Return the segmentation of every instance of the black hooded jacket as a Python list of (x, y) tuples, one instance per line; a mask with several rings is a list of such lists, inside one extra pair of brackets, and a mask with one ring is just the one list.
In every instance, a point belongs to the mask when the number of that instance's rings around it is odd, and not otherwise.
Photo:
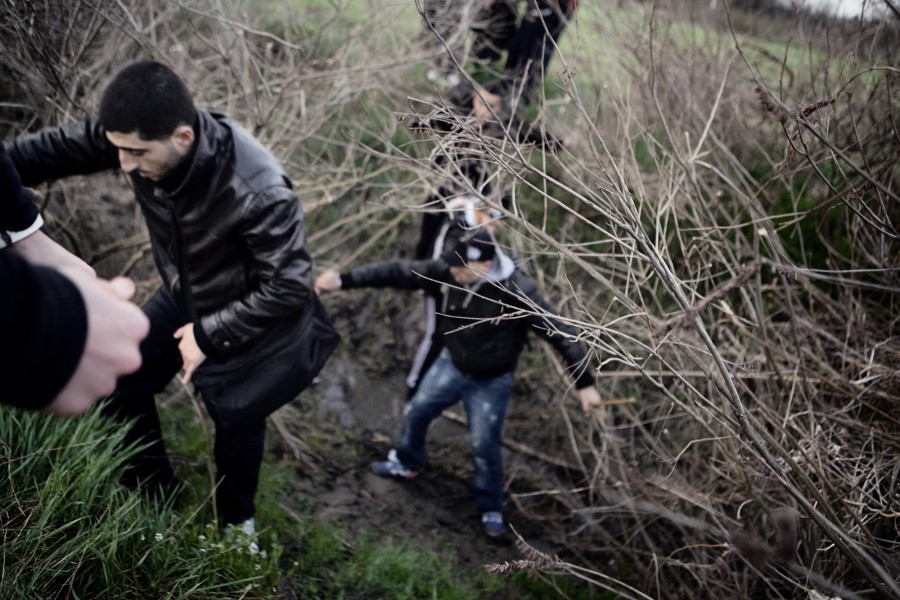
[[(476, 379), (490, 378), (515, 370), (530, 331), (550, 343), (564, 359), (579, 389), (593, 385), (594, 381), (583, 347), (577, 342), (575, 330), (556, 317), (558, 313), (538, 292), (533, 281), (513, 267), (503, 270), (498, 278), (492, 277), (494, 270), (472, 287), (463, 287), (455, 282), (446, 263), (441, 260), (395, 261), (363, 265), (341, 274), (341, 289), (365, 287), (411, 289), (421, 289), (440, 296), (437, 311), (437, 329), (457, 368), (466, 375)], [(495, 265), (502, 259), (498, 254)]]
[[(195, 151), (183, 181), (169, 193), (134, 171), (129, 175), (148, 227), (156, 265), (167, 288), (193, 323), (198, 344), (207, 357), (226, 358), (300, 313), (312, 289), (312, 264), (304, 233), (302, 208), (277, 160), (238, 124), (221, 114), (197, 110)], [(81, 122), (15, 139), (6, 148), (26, 186), (73, 175), (83, 175), (119, 167), (117, 150), (107, 139), (103, 128), (94, 117)], [(190, 293), (186, 293), (181, 274), (189, 280)]]

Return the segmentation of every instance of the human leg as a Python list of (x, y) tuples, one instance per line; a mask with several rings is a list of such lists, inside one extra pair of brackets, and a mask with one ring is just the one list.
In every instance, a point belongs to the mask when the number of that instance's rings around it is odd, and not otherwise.
[(474, 37), (472, 48), (473, 57), (484, 64), (488, 64), (499, 60), (503, 51), (507, 50), (515, 32), (516, 21), (518, 16), (515, 0), (497, 0), (477, 12), (472, 26)]
[(216, 430), (214, 446), (214, 454), (217, 470), (216, 505), (220, 519), (225, 525), (242, 523), (255, 516), (255, 495), (258, 487), (259, 475), (264, 453), (265, 430), (266, 424), (265, 417), (249, 419), (244, 418), (237, 420), (216, 414), (213, 418)]
[(445, 348), (431, 366), (421, 382), (418, 390), (408, 405), (400, 438), (396, 448), (396, 457), (407, 469), (418, 470), (425, 463), (425, 445), (428, 429), (432, 421), (447, 408), (459, 401), (462, 388), (466, 380), (453, 364), (448, 352)]
[(407, 387), (407, 401), (411, 400), (415, 394), (423, 377), (439, 354), (442, 348), (440, 336), (436, 335), (436, 297), (427, 293), (424, 297), (424, 322), (425, 328), (422, 340), (421, 340), (406, 379)]
[(434, 68), (428, 74), (430, 80), (434, 81), (443, 76), (450, 86), (459, 82), (455, 61), (462, 64), (464, 60), (465, 45), (474, 4), (473, 0), (425, 0), (423, 10), (425, 21), (424, 39), (426, 40), (426, 47), (435, 53)]
[(514, 93), (521, 91), (524, 100), (527, 101), (534, 84), (542, 79), (555, 50), (555, 44), (560, 38), (572, 14), (569, 3), (556, 0), (532, 0), (510, 44), (504, 72), (504, 79), (510, 91)]
[(169, 493), (178, 483), (164, 447), (159, 417), (154, 398), (173, 378), (181, 366), (181, 359), (176, 340), (172, 337), (175, 330), (183, 324), (183, 320), (170, 295), (162, 290), (156, 293), (143, 309), (150, 322), (150, 332), (140, 345), (142, 365), (138, 371), (120, 379), (113, 397), (103, 410), (105, 416), (121, 421), (133, 421), (133, 425), (126, 432), (125, 441), (126, 445), (139, 444), (146, 446), (130, 461), (123, 476), (123, 483), (130, 486), (137, 486)]
[(486, 380), (470, 381), (463, 392), (463, 400), (469, 424), (469, 436), (473, 455), (474, 491), (476, 505), (480, 512), (502, 512), (504, 480), (501, 447), (503, 425), (510, 395), (513, 376), (511, 372)]

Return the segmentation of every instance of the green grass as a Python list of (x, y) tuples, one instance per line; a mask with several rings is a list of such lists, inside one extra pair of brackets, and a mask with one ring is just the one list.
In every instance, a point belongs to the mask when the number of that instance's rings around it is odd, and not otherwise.
[[(0, 529), (3, 535), (2, 597), (141, 598), (283, 598), (286, 588), (301, 598), (465, 599), (510, 597), (554, 598), (556, 585), (521, 574), (499, 575), (460, 570), (446, 555), (414, 546), (401, 539), (366, 536), (350, 541), (341, 530), (315, 519), (307, 508), (295, 507), (290, 517), (280, 506), (294, 474), (292, 465), (268, 458), (264, 465), (257, 499), (262, 553), (251, 557), (243, 545), (226, 540), (212, 521), (212, 510), (204, 498), (208, 491), (206, 457), (198, 455), (177, 464), (178, 473), (187, 483), (187, 493), (176, 508), (160, 504), (117, 484), (127, 453), (117, 449), (122, 439), (122, 428), (101, 418), (96, 410), (79, 419), (62, 420), (0, 406), (0, 464), (7, 475), (0, 484)], [(200, 424), (184, 425), (196, 419), (192, 406), (174, 401), (164, 412), (164, 430), (170, 433), (177, 422), (184, 436), (167, 436), (171, 452), (178, 458), (204, 447)], [(571, 597), (586, 597), (586, 586), (562, 581), (573, 588)]]
[(122, 438), (122, 428), (100, 418), (96, 411), (79, 419), (61, 420), (3, 407), (0, 411), (0, 461), (7, 475), (0, 484), (0, 522), (3, 534), (3, 597), (144, 598), (201, 598), (268, 597), (267, 589), (280, 578), (279, 546), (272, 546), (266, 554), (250, 558), (244, 549), (224, 540), (214, 527), (195, 518), (195, 512), (177, 513), (117, 484), (127, 452), (117, 450)]

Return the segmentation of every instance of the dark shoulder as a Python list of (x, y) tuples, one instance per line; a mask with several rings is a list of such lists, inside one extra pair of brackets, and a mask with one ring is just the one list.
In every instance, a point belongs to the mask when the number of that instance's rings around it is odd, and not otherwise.
[(516, 268), (510, 276), (505, 280), (505, 287), (514, 293), (523, 293), (530, 296), (538, 292), (537, 287), (535, 282), (518, 268)]
[(273, 187), (292, 187), (291, 183), (279, 162), (266, 147), (242, 126), (231, 118), (219, 113), (207, 113), (229, 135), (234, 155), (234, 169), (236, 174), (252, 192), (260, 192)]

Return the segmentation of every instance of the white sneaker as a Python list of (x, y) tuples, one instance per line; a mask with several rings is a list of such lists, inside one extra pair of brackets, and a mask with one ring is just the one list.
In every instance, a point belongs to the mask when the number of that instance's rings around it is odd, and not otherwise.
[(382, 477), (393, 478), (405, 480), (411, 480), (415, 478), (418, 473), (407, 468), (401, 463), (397, 457), (396, 450), (394, 448), (389, 452), (387, 460), (383, 461), (374, 462), (371, 466), (374, 473)]
[(259, 554), (259, 547), (255, 539), (255, 518), (252, 517), (238, 524), (230, 524), (225, 527), (225, 535), (227, 539), (236, 541), (246, 541), (249, 553), (253, 555)]
[(482, 525), (484, 533), (489, 537), (493, 538), (502, 537), (505, 533), (505, 527), (502, 513), (493, 511), (482, 513)]

